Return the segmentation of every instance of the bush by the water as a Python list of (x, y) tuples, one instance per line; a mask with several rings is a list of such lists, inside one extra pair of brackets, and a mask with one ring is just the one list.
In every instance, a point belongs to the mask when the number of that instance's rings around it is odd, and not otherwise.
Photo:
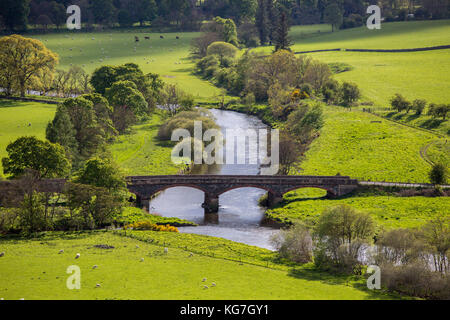
[(122, 228), (125, 230), (129, 229), (136, 230), (149, 230), (154, 231), (173, 232), (179, 232), (177, 228), (169, 225), (158, 225), (153, 223), (149, 221), (140, 221), (130, 224), (126, 225)]

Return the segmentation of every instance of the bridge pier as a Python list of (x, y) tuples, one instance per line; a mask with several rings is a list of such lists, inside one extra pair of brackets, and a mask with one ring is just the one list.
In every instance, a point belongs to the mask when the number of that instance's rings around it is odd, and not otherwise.
[(272, 192), (269, 191), (268, 194), (267, 203), (268, 207), (272, 207), (278, 204), (283, 201), (283, 196), (280, 194), (276, 194)]
[(136, 198), (136, 207), (143, 209), (145, 209), (148, 213), (149, 211), (150, 203), (150, 199), (144, 199), (141, 197), (137, 195)]
[(203, 202), (202, 206), (205, 210), (205, 214), (209, 214), (218, 213), (219, 205), (219, 196), (207, 193), (205, 193), (204, 204)]

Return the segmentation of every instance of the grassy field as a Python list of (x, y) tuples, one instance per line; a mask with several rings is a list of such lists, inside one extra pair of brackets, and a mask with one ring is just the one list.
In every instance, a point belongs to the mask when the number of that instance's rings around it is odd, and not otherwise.
[[(160, 74), (165, 82), (178, 83), (182, 89), (194, 95), (200, 100), (208, 100), (218, 95), (221, 91), (209, 83), (198, 78), (191, 74), (193, 63), (189, 58), (191, 41), (200, 33), (165, 33), (159, 34), (142, 33), (130, 30), (87, 33), (66, 33), (38, 35), (32, 37), (42, 41), (50, 49), (58, 54), (60, 58), (58, 68), (67, 69), (72, 65), (82, 66), (86, 71), (90, 73), (102, 65), (118, 65), (130, 62), (138, 64), (146, 74), (150, 72)], [(135, 35), (140, 37), (139, 43), (134, 40)], [(150, 36), (150, 40), (144, 40), (144, 36)], [(181, 39), (176, 40), (177, 34)], [(161, 34), (165, 39), (160, 39)]]
[(109, 148), (114, 160), (123, 170), (126, 175), (146, 175), (177, 174), (183, 166), (174, 164), (171, 160), (171, 152), (173, 147), (170, 143), (159, 141), (156, 137), (159, 127), (162, 122), (159, 114), (153, 114), (152, 119), (142, 124), (134, 126), (131, 133), (119, 136), (114, 143)]
[(399, 197), (391, 195), (377, 195), (362, 193), (339, 199), (332, 199), (320, 198), (325, 195), (325, 191), (314, 189), (302, 189), (289, 193), (284, 196), (285, 201), (282, 206), (268, 211), (266, 215), (275, 220), (286, 223), (294, 223), (304, 221), (314, 222), (326, 208), (344, 204), (349, 205), (356, 209), (370, 214), (379, 225), (386, 229), (393, 228), (413, 228), (418, 227), (435, 218), (450, 215), (450, 199), (446, 197)]
[[(325, 124), (320, 133), (320, 137), (315, 140), (307, 152), (305, 161), (301, 164), (302, 174), (313, 175), (346, 175), (363, 180), (401, 182), (429, 182), (428, 173), (431, 167), (420, 155), (421, 149), (428, 144), (439, 139), (435, 135), (378, 118), (370, 114), (357, 111), (349, 111), (340, 107), (325, 107)], [(436, 150), (436, 156), (448, 158), (448, 154), (443, 150)]]
[[(429, 102), (440, 103), (450, 103), (450, 91), (448, 85), (450, 81), (450, 49), (425, 52), (391, 53), (376, 53), (348, 52), (344, 51), (309, 53), (309, 56), (327, 63), (341, 62), (351, 65), (353, 70), (335, 75), (335, 78), (341, 81), (350, 81), (358, 84), (362, 92), (362, 101), (373, 103), (372, 109), (382, 110), (384, 115), (389, 114), (383, 110), (389, 106), (389, 99), (396, 93), (400, 93), (410, 100), (419, 99), (425, 99)], [(293, 43), (292, 50), (296, 52), (324, 49), (344, 48), (351, 49), (398, 49), (426, 47), (450, 44), (450, 20), (401, 22), (383, 23), (381, 30), (370, 30), (365, 27), (342, 30), (332, 33), (315, 34), (314, 37), (302, 35), (301, 27), (294, 26), (291, 31), (291, 36)], [(410, 115), (405, 116), (397, 115), (397, 120), (429, 129), (433, 129), (448, 135), (450, 131), (450, 121), (443, 122), (434, 120), (428, 116), (415, 117)], [(257, 48), (257, 51), (270, 52), (271, 48)]]
[[(47, 104), (31, 102), (23, 102), (7, 100), (0, 100), (0, 159), (7, 156), (6, 148), (9, 143), (21, 136), (36, 136), (41, 139), (45, 138), (45, 130), (48, 123), (54, 116), (56, 110), (56, 106)], [(3, 173), (3, 171), (0, 160), (0, 173)]]
[[(316, 272), (307, 267), (276, 269), (194, 253), (191, 258), (189, 251), (176, 248), (166, 243), (168, 253), (164, 254), (163, 246), (113, 234), (109, 232), (75, 234), (50, 234), (40, 239), (28, 240), (10, 240), (0, 239), (0, 251), (5, 252), (5, 256), (0, 259), (0, 269), (2, 273), (0, 280), (0, 298), (9, 299), (159, 299), (244, 299), (248, 300), (263, 299), (390, 299), (396, 297), (384, 295), (366, 289), (364, 279), (358, 280), (330, 276)], [(66, 272), (67, 266), (76, 265), (81, 268), (81, 290), (67, 290), (66, 281), (69, 276)], [(256, 250), (269, 256), (274, 254), (268, 251), (239, 244), (241, 250), (247, 252)], [(230, 241), (216, 239), (215, 247), (219, 248), (229, 245), (238, 246)], [(93, 246), (106, 243), (114, 249), (101, 249)], [(144, 232), (151, 238), (155, 232)], [(82, 254), (80, 258), (75, 260), (76, 253)], [(163, 238), (170, 233), (156, 235)], [(185, 245), (189, 246), (190, 241), (185, 239)], [(64, 249), (64, 254), (58, 254), (60, 249)]]

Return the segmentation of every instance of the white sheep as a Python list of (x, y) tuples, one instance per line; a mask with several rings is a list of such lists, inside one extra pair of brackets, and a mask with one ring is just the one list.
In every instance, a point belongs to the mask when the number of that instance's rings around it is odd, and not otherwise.
[(202, 282), (205, 282), (207, 279), (208, 278), (203, 278)]
[(81, 258), (80, 257), (80, 253), (77, 253), (75, 259)]
[(101, 287), (101, 284), (96, 284), (97, 289), (98, 288)]
[(64, 252), (64, 250), (62, 248), (59, 252), (59, 254), (65, 253)]
[(208, 289), (209, 288), (206, 284), (204, 287), (204, 289)]
[(214, 282), (210, 285), (213, 287), (217, 286), (216, 285), (216, 283)]
[(168, 249), (166, 246), (164, 249), (164, 253), (167, 254), (168, 253)]
[(144, 258), (140, 258), (142, 259), (139, 261), (144, 262)]
[(140, 248), (138, 247), (140, 246), (136, 245), (136, 249)]
[(190, 251), (189, 257), (193, 257), (195, 255), (191, 252)]

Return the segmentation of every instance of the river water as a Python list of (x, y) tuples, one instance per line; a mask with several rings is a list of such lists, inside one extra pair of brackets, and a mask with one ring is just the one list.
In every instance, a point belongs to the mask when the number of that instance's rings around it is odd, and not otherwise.
[[(272, 228), (260, 226), (264, 215), (264, 210), (258, 204), (258, 200), (266, 191), (255, 188), (242, 188), (231, 190), (221, 195), (219, 199), (219, 223), (209, 223), (204, 221), (204, 209), (200, 206), (204, 201), (204, 192), (193, 188), (175, 187), (162, 192), (150, 202), (150, 212), (169, 217), (175, 217), (188, 220), (197, 223), (199, 227), (179, 227), (180, 232), (187, 233), (192, 233), (219, 237), (256, 246), (273, 250), (270, 240), (271, 236), (278, 231)], [(224, 136), (227, 129), (270, 129), (256, 117), (230, 111), (213, 109), (211, 111)], [(246, 153), (247, 164), (230, 164), (203, 166), (194, 170), (194, 174), (243, 175), (258, 175), (260, 170), (259, 165), (253, 164), (248, 164), (252, 158), (256, 158), (257, 154)], [(225, 140), (225, 144), (231, 142)]]

